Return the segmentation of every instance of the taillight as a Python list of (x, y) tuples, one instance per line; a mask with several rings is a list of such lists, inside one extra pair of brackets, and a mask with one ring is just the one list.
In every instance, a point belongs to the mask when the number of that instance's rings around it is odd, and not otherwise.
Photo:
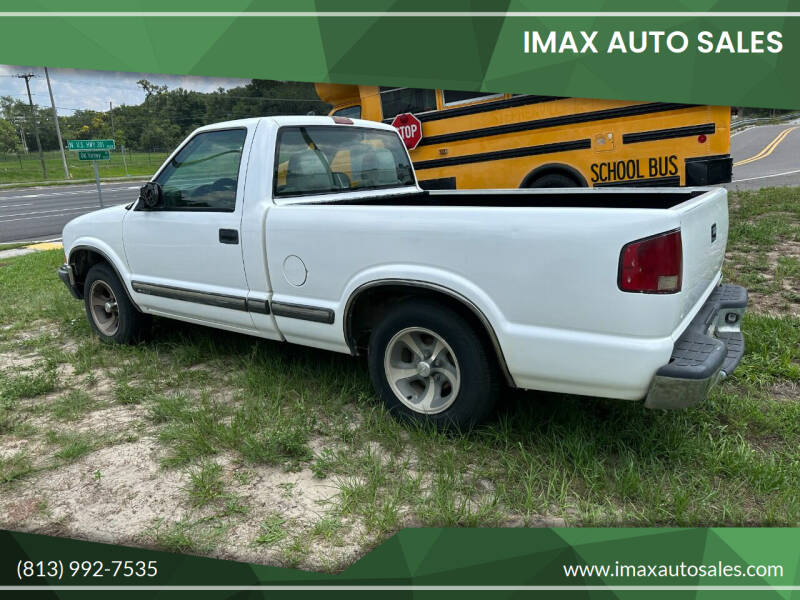
[(625, 245), (621, 252), (619, 269), (618, 286), (622, 291), (644, 293), (673, 293), (681, 291), (682, 259), (682, 242), (680, 229), (671, 231), (634, 241)]

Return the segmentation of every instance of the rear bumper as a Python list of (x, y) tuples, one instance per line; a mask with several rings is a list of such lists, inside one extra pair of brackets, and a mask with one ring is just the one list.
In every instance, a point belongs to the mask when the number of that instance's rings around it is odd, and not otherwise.
[(744, 340), (740, 326), (747, 302), (747, 290), (740, 286), (727, 284), (716, 287), (686, 330), (675, 343), (670, 361), (656, 372), (645, 400), (646, 408), (679, 409), (695, 405), (705, 399), (711, 387), (718, 381), (728, 376), (737, 366), (744, 352)]
[(78, 299), (82, 299), (82, 293), (75, 281), (72, 266), (68, 264), (65, 264), (58, 268), (57, 273), (59, 277), (67, 287), (74, 298)]
[(690, 158), (685, 159), (685, 186), (705, 186), (732, 182), (732, 158), (728, 153), (726, 155), (720, 155)]

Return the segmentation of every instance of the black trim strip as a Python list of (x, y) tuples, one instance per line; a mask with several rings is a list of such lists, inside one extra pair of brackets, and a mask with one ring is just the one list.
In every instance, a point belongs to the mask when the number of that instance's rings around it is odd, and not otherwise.
[(269, 302), (265, 300), (246, 299), (246, 311), (251, 312), (262, 314), (270, 314), (270, 309)]
[(715, 123), (706, 123), (706, 124), (664, 129), (633, 133), (623, 134), (623, 144), (627, 144), (691, 136), (703, 134), (711, 134), (715, 133)]
[(718, 160), (723, 160), (731, 158), (729, 154), (721, 154), (717, 155), (713, 155), (696, 157), (689, 157), (684, 159), (685, 163), (706, 162)]
[(432, 168), (506, 159), (581, 149), (591, 149), (591, 139), (577, 140), (517, 148), (455, 157), (414, 162), (415, 170), (420, 170)]
[(328, 324), (333, 324), (335, 319), (335, 314), (333, 310), (325, 308), (279, 302), (271, 302), (272, 315)]
[(581, 123), (662, 112), (687, 108), (695, 106), (675, 103), (649, 103), (630, 106), (560, 116), (490, 127), (425, 137), (419, 142), (418, 146), (430, 145), (503, 134)]
[(593, 187), (623, 187), (627, 186), (632, 187), (680, 187), (680, 176), (668, 176), (670, 177), (650, 178), (599, 183), (595, 183)]
[(453, 190), (457, 188), (456, 177), (445, 177), (443, 178), (439, 178), (423, 180), (419, 180), (419, 186), (425, 190)]
[(197, 291), (171, 286), (132, 281), (131, 285), (134, 291), (138, 293), (183, 301), (202, 304), (236, 310), (247, 311), (247, 302), (246, 298), (214, 293)]
[[(564, 99), (566, 97), (554, 96), (544, 96), (526, 95), (488, 102), (483, 102), (466, 106), (454, 108), (447, 108), (420, 113), (415, 115), (421, 122), (425, 122), (438, 120), (461, 116), (476, 114), (513, 107), (529, 105)], [(390, 124), (393, 121), (394, 117), (384, 118), (382, 122)]]

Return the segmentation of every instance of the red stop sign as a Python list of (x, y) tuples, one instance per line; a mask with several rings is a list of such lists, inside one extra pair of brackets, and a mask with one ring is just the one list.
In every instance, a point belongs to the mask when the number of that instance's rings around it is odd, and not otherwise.
[(419, 119), (410, 113), (401, 113), (394, 118), (391, 125), (397, 129), (407, 149), (412, 150), (416, 148), (422, 138), (422, 125)]

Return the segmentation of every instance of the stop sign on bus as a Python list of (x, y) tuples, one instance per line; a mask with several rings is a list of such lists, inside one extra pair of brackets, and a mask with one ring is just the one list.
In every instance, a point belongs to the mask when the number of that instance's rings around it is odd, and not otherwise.
[(397, 129), (404, 143), (408, 150), (412, 150), (417, 147), (422, 137), (422, 125), (419, 119), (410, 113), (401, 113), (394, 118), (391, 125)]

